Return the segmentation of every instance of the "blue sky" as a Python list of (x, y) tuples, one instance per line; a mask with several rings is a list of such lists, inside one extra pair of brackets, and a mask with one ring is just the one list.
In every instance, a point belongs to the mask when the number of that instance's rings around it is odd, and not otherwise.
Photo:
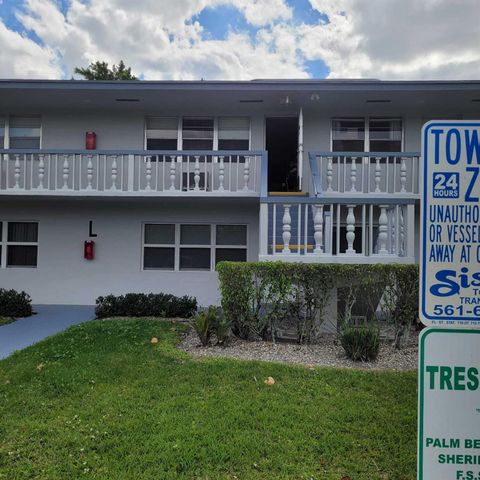
[(76, 66), (86, 66), (92, 61), (103, 60), (112, 64), (124, 60), (139, 77), (147, 79), (199, 79), (308, 78), (457, 79), (480, 78), (480, 26), (478, 22), (479, 0), (461, 0), (462, 9), (453, 0), (438, 0), (432, 1), (402, 0), (402, 8), (398, 9), (398, 0), (0, 0), (0, 78), (70, 78)]

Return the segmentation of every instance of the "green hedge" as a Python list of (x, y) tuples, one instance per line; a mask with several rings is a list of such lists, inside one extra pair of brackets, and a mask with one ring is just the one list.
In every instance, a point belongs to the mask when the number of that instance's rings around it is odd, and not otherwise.
[(179, 297), (169, 294), (162, 293), (152, 294), (127, 293), (129, 294), (118, 296), (111, 295), (98, 297), (96, 300), (96, 307), (95, 312), (97, 318), (104, 318), (117, 316), (138, 317), (156, 316), (159, 317), (177, 317), (188, 318), (194, 315), (197, 309), (197, 302), (196, 298), (187, 296)]
[(250, 338), (277, 339), (280, 323), (287, 317), (295, 321), (298, 343), (312, 342), (318, 337), (322, 323), (326, 321), (325, 310), (330, 301), (333, 289), (337, 288), (339, 322), (343, 324), (350, 322), (353, 315), (364, 315), (368, 321), (372, 321), (380, 299), (385, 316), (394, 322), (399, 333), (409, 327), (416, 318), (418, 307), (418, 265), (390, 264), (315, 264), (280, 262), (254, 262), (250, 263), (222, 262), (217, 265), (219, 276), (223, 310), (227, 319), (231, 324), (233, 333), (242, 338)]
[(31, 297), (25, 292), (18, 292), (15, 290), (0, 289), (0, 317), (18, 318), (25, 317), (32, 315)]

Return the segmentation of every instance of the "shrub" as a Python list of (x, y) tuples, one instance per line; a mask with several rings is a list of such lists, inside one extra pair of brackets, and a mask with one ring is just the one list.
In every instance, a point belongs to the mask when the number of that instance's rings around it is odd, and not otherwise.
[(32, 310), (31, 299), (29, 295), (23, 291), (19, 292), (12, 290), (0, 289), (0, 316), (5, 317), (18, 318), (32, 315)]
[(348, 325), (342, 328), (339, 335), (341, 344), (346, 353), (347, 357), (355, 361), (371, 361), (376, 359), (378, 355), (380, 346), (379, 337), (379, 331), (377, 325), (370, 324), (365, 326), (359, 327)]
[(212, 336), (215, 335), (218, 345), (224, 345), (227, 343), (230, 336), (230, 324), (223, 314), (222, 309), (216, 306), (212, 305), (206, 309), (196, 314), (191, 323), (199, 338), (203, 346), (208, 345)]
[(109, 295), (96, 298), (96, 307), (95, 312), (97, 318), (103, 318), (117, 316), (139, 317), (148, 316), (175, 317), (190, 318), (197, 311), (197, 302), (196, 298), (187, 296), (177, 297), (171, 294), (160, 293), (156, 294), (149, 294), (128, 293), (128, 294), (119, 296)]
[(219, 276), (223, 312), (230, 323), (233, 334), (242, 338), (258, 338), (276, 340), (282, 323), (286, 318), (295, 323), (297, 331), (297, 342), (308, 343), (315, 341), (318, 337), (325, 319), (325, 311), (336, 288), (338, 299), (338, 316), (347, 319), (354, 315), (362, 315), (370, 322), (374, 320), (378, 309), (382, 310), (384, 318), (391, 320), (395, 325), (396, 332), (407, 331), (416, 317), (418, 298), (418, 266), (397, 264), (314, 264), (282, 262), (254, 262), (250, 263), (222, 262), (217, 265)]

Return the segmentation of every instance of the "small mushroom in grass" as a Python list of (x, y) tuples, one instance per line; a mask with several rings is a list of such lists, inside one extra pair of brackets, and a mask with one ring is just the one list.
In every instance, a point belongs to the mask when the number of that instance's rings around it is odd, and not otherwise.
[(158, 343), (158, 341), (159, 341), (157, 337), (152, 337), (150, 341), (153, 345), (154, 344)]
[(36, 367), (38, 371), (40, 371), (44, 368), (45, 364), (43, 363), (39, 363)]
[(267, 385), (274, 385), (275, 383), (275, 381), (273, 377), (270, 376), (263, 382)]

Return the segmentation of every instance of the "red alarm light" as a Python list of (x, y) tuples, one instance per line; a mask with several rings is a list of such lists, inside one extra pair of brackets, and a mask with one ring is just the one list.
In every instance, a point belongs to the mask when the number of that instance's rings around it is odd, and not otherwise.
[(92, 241), (85, 241), (84, 244), (84, 258), (87, 260), (93, 260), (94, 258), (94, 242)]
[(95, 150), (96, 148), (96, 133), (91, 131), (87, 131), (89, 132), (86, 132), (86, 149), (89, 150)]

